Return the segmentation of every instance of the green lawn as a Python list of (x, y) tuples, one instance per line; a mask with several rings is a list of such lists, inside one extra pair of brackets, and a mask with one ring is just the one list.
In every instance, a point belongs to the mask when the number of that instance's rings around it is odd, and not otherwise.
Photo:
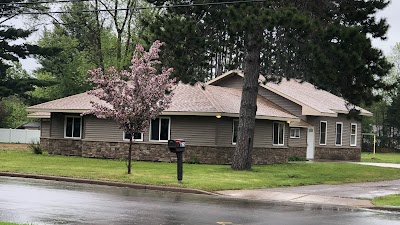
[(380, 206), (400, 206), (400, 194), (394, 194), (396, 195), (392, 195), (384, 196), (373, 199), (373, 204)]
[(19, 225), (17, 223), (3, 222), (0, 221), (0, 225)]
[[(332, 184), (354, 182), (361, 182), (400, 179), (400, 169), (374, 167), (345, 163), (303, 163), (294, 163), (274, 165), (253, 166), (253, 171), (232, 171), (228, 165), (216, 165), (184, 164), (184, 171), (183, 184), (179, 186), (202, 189), (211, 191), (229, 189), (249, 189), (307, 185), (316, 184)], [(132, 175), (127, 175), (125, 161), (58, 156), (32, 154), (28, 151), (16, 150), (0, 150), (0, 171), (62, 176), (124, 182), (173, 186), (178, 186), (176, 178), (176, 163), (133, 162)]]
[(370, 162), (389, 163), (395, 163), (400, 164), (400, 153), (376, 153), (375, 155), (372, 153), (362, 153), (361, 157), (361, 161), (364, 162)]

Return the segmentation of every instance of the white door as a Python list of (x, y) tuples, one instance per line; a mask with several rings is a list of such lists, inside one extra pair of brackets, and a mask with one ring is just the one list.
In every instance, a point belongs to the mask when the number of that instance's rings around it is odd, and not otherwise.
[(313, 160), (314, 158), (314, 147), (315, 141), (314, 143), (315, 137), (314, 127), (310, 127), (308, 128), (307, 137), (307, 148), (306, 159), (309, 160)]

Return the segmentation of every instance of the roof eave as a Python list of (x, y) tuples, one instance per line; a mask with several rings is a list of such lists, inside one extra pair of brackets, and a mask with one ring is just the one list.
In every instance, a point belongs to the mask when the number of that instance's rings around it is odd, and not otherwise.
[(82, 113), (86, 112), (91, 109), (43, 109), (31, 108), (27, 108), (27, 112), (49, 112), (49, 113), (53, 112), (70, 113)]
[[(364, 116), (372, 117), (373, 115), (374, 114), (368, 111), (364, 110), (362, 110), (361, 108), (360, 113), (359, 115)], [(331, 110), (337, 113), (346, 114), (350, 113), (348, 112), (350, 111), (342, 110)]]
[(332, 111), (333, 112), (323, 112), (319, 111), (307, 106), (302, 106), (302, 115), (311, 116), (318, 116), (333, 117), (337, 117), (338, 115), (338, 114)]
[[(236, 113), (216, 112), (187, 112), (183, 111), (179, 112), (175, 111), (165, 111), (160, 114), (163, 116), (174, 115), (178, 115), (185, 116), (183, 115), (190, 116), (212, 116), (231, 117), (238, 118), (240, 114)], [(300, 119), (296, 117), (280, 117), (261, 115), (256, 115), (255, 119), (272, 120), (283, 121), (287, 121), (300, 122)]]
[(28, 113), (27, 117), (30, 118), (34, 118), (49, 119), (50, 117), (50, 115), (29, 115)]
[(208, 85), (210, 85), (226, 77), (231, 75), (236, 74), (240, 75), (241, 71), (239, 70), (231, 70), (227, 72), (223, 74), (222, 74), (219, 76), (205, 83)]

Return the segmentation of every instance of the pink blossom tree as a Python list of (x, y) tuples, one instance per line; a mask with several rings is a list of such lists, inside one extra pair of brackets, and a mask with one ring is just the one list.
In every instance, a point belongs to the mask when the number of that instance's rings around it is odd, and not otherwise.
[(170, 78), (173, 68), (163, 68), (159, 71), (161, 63), (158, 59), (159, 57), (160, 47), (165, 44), (159, 41), (155, 41), (147, 53), (142, 46), (137, 44), (129, 71), (118, 71), (113, 67), (104, 72), (100, 69), (94, 69), (87, 72), (92, 76), (88, 80), (96, 85), (93, 90), (89, 91), (89, 95), (93, 95), (107, 103), (91, 102), (93, 109), (85, 114), (93, 114), (99, 118), (111, 119), (115, 120), (130, 138), (129, 150), (127, 160), (128, 174), (131, 174), (132, 146), (135, 134), (139, 134), (148, 129), (151, 120), (156, 118), (161, 112), (169, 107), (173, 95), (172, 90), (175, 84), (175, 80)]

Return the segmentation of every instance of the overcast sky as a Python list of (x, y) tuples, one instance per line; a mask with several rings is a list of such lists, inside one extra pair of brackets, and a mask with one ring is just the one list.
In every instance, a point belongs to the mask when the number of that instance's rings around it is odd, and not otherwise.
[[(374, 47), (380, 48), (384, 51), (385, 55), (389, 55), (391, 53), (392, 49), (396, 43), (400, 42), (400, 0), (392, 0), (391, 4), (384, 10), (378, 13), (377, 17), (387, 18), (388, 25), (390, 26), (387, 35), (387, 40), (381, 41), (383, 40), (373, 39), (372, 43)], [(39, 66), (34, 59), (25, 59), (20, 61), (26, 70), (31, 71), (35, 69)], [(18, 27), (22, 27), (27, 28), (22, 19), (18, 20), (14, 20), (10, 22)], [(29, 37), (28, 41), (33, 42), (40, 37), (38, 32)]]

